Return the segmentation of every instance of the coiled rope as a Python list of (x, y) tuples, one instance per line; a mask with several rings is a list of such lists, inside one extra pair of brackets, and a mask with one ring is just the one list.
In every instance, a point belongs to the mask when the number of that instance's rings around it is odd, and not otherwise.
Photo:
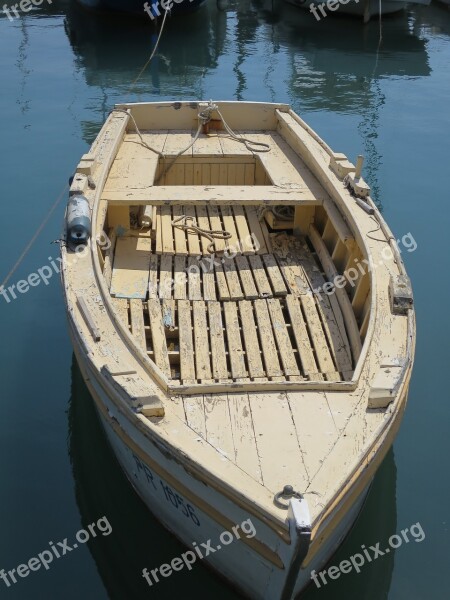
[[(196, 233), (201, 236), (205, 237), (211, 241), (207, 249), (209, 253), (213, 254), (215, 250), (215, 239), (221, 239), (225, 240), (229, 239), (233, 236), (230, 232), (222, 230), (211, 230), (197, 227), (195, 218), (191, 216), (181, 215), (172, 221), (172, 226), (176, 228), (181, 229), (189, 233)], [(191, 220), (191, 224), (187, 223)]]

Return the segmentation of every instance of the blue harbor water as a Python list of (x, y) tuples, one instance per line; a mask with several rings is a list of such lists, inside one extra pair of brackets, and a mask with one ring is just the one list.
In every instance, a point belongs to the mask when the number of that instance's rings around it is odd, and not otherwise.
[[(358, 522), (332, 562), (333, 566), (377, 542), (384, 549), (390, 536), (419, 522), (426, 536), (420, 543), (413, 540), (363, 566), (360, 573), (343, 574), (318, 588), (313, 583), (302, 597), (312, 600), (341, 599), (443, 600), (450, 597), (450, 479), (450, 398), (446, 383), (450, 363), (449, 278), (444, 268), (449, 252), (450, 210), (450, 10), (443, 4), (412, 8), (382, 20), (382, 42), (377, 18), (368, 24), (337, 14), (317, 22), (311, 14), (276, 0), (236, 0), (219, 10), (213, 0), (194, 14), (168, 19), (155, 60), (133, 86), (151, 51), (157, 35), (150, 19), (140, 21), (85, 12), (68, 0), (44, 1), (41, 6), (10, 20), (0, 9), (0, 67), (1, 195), (0, 281), (11, 287), (40, 269), (46, 278), (26, 291), (20, 285), (7, 295), (0, 295), (0, 508), (0, 569), (13, 570), (53, 545), (61, 550), (60, 558), (14, 582), (9, 575), (0, 580), (0, 598), (15, 600), (48, 599), (124, 600), (188, 598), (228, 600), (239, 596), (200, 563), (149, 587), (140, 574), (145, 566), (151, 570), (181, 554), (185, 549), (150, 515), (119, 469), (100, 428), (90, 398), (74, 360), (68, 336), (57, 268), (58, 246), (51, 243), (59, 237), (66, 198), (65, 184), (82, 154), (86, 152), (115, 102), (169, 99), (228, 99), (288, 102), (335, 149), (353, 158), (362, 152), (366, 157), (364, 174), (389, 225), (398, 239), (409, 233), (418, 245), (402, 252), (414, 288), (418, 330), (416, 360), (406, 415), (393, 449), (381, 467)], [(63, 555), (63, 539), (72, 547), (77, 532), (105, 516), (110, 526)]]

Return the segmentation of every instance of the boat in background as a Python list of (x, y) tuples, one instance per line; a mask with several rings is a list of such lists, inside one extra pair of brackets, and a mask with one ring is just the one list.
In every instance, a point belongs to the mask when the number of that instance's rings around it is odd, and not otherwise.
[(299, 594), (336, 551), (357, 518), (375, 474), (395, 439), (406, 405), (415, 347), (415, 321), (412, 293), (397, 243), (372, 199), (362, 175), (362, 159), (353, 165), (344, 154), (335, 152), (286, 104), (246, 102), (174, 102), (120, 104), (113, 110), (88, 153), (80, 161), (70, 189), (63, 240), (61, 273), (70, 332), (76, 357), (110, 443), (123, 470), (150, 511), (191, 550), (209, 540), (215, 550), (203, 559), (247, 597), (257, 600), (290, 600)]
[(149, 0), (147, 3), (142, 0), (77, 0), (77, 2), (87, 9), (98, 11), (109, 11), (119, 13), (125, 13), (129, 15), (137, 17), (148, 18), (155, 21), (163, 17), (167, 6), (169, 11), (169, 15), (180, 15), (189, 13), (198, 9), (208, 1), (206, 0), (163, 0), (159, 2), (156, 0)]
[(308, 10), (313, 13), (318, 21), (325, 17), (336, 12), (358, 16), (362, 16), (365, 24), (373, 17), (381, 15), (392, 14), (403, 10), (407, 4), (414, 4), (429, 5), (431, 0), (349, 0), (334, 0), (333, 4), (334, 8), (330, 10), (325, 1), (325, 3), (320, 0), (284, 0), (295, 6)]

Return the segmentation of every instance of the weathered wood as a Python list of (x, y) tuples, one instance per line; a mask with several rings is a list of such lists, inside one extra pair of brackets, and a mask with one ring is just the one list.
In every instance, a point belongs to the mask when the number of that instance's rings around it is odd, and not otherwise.
[[(207, 207), (211, 229), (215, 231), (223, 231), (223, 229), (220, 217), (219, 208), (213, 205)], [(216, 253), (223, 253), (226, 247), (225, 240), (220, 238), (215, 238), (214, 245)]]
[(188, 259), (188, 269), (187, 273), (188, 279), (188, 294), (189, 300), (202, 300), (201, 287), (201, 274), (200, 276), (201, 269), (198, 260), (191, 256)]
[[(323, 197), (316, 197), (308, 188), (288, 189), (278, 188), (270, 185), (260, 186), (242, 186), (230, 184), (223, 186), (203, 186), (199, 183), (194, 186), (155, 186), (151, 188), (134, 190), (118, 189), (103, 193), (102, 199), (107, 200), (110, 206), (151, 204), (158, 205), (168, 204), (197, 205), (213, 204), (218, 205), (231, 205), (254, 206), (262, 204), (271, 205), (294, 205), (313, 206), (322, 204)], [(232, 165), (228, 167), (229, 174)]]
[[(201, 256), (200, 242), (199, 235), (195, 232), (189, 231), (187, 234), (189, 253), (192, 256)], [(188, 205), (183, 208), (183, 213), (187, 216), (195, 219), (194, 224), (196, 224), (196, 219), (195, 206), (190, 206)], [(192, 220), (187, 221), (188, 226), (193, 224)]]
[(242, 329), (249, 373), (251, 378), (262, 378), (266, 376), (262, 363), (260, 347), (257, 333), (257, 329), (253, 313), (252, 303), (248, 301), (241, 301), (239, 304), (239, 310), (241, 318)]
[(221, 303), (212, 301), (208, 303), (209, 327), (212, 361), (212, 365), (213, 377), (218, 380), (226, 380), (228, 377), (228, 373), (224, 335), (221, 308)]
[(223, 268), (225, 273), (231, 300), (240, 300), (244, 298), (244, 294), (241, 287), (238, 274), (234, 260), (227, 258), (223, 259)]
[(156, 364), (166, 376), (170, 378), (171, 372), (168, 356), (167, 346), (165, 333), (162, 320), (161, 307), (158, 299), (148, 299), (148, 311), (150, 322), (150, 326), (154, 358)]
[(112, 304), (118, 317), (123, 324), (126, 330), (130, 329), (129, 328), (128, 304), (127, 299), (119, 298), (111, 298)]
[[(188, 250), (187, 245), (186, 234), (185, 230), (175, 226), (174, 225), (173, 229), (175, 240), (175, 250), (177, 255), (188, 255)], [(178, 205), (173, 207), (173, 220), (175, 220), (183, 214), (183, 210), (182, 206)]]
[(183, 382), (193, 382), (196, 378), (195, 373), (194, 348), (192, 330), (191, 308), (189, 300), (180, 300), (177, 305), (178, 311), (179, 335), (180, 357), (180, 364), (181, 378)]
[(228, 402), (230, 417), (231, 428), (235, 450), (235, 459), (240, 468), (258, 482), (263, 483), (259, 458), (258, 455), (252, 415), (248, 395), (244, 393), (238, 394), (228, 394)]
[(235, 219), (236, 226), (238, 234), (240, 247), (243, 254), (254, 254), (253, 244), (246, 218), (243, 206), (232, 206)]
[(266, 373), (270, 377), (279, 377), (283, 375), (279, 361), (270, 318), (267, 306), (266, 300), (255, 300), (254, 305), (256, 314), (259, 333), (259, 338), (261, 343)]
[(244, 354), (240, 332), (237, 309), (237, 306), (235, 302), (227, 302), (223, 304), (226, 327), (226, 335), (229, 355), (231, 366), (232, 375), (234, 379), (238, 379), (247, 377), (247, 373), (245, 365)]
[[(249, 399), (254, 427), (258, 453), (261, 463), (262, 475), (265, 485), (274, 493), (283, 489), (287, 481), (295, 490), (306, 491), (309, 482), (298, 440), (295, 430), (292, 425), (292, 417), (289, 405), (285, 394), (267, 394), (251, 393)], [(274, 402), (276, 402), (276, 414), (274, 414)]]
[(186, 260), (184, 256), (180, 256), (176, 255), (174, 261), (174, 298), (177, 300), (183, 300), (187, 298), (186, 289), (187, 276), (186, 269)]
[[(319, 368), (315, 360), (314, 354), (308, 334), (306, 326), (300, 306), (298, 298), (292, 295), (288, 295), (286, 298), (286, 302), (295, 339), (301, 362), (303, 375), (309, 377), (319, 372)], [(324, 378), (320, 375), (320, 381)]]
[(193, 308), (194, 342), (195, 350), (196, 378), (202, 381), (208, 381), (212, 379), (209, 347), (209, 339), (206, 315), (206, 306), (204, 301), (193, 301)]
[(156, 298), (158, 295), (158, 275), (159, 257), (155, 254), (151, 254), (150, 259), (149, 271), (148, 288), (148, 292), (149, 298)]
[(222, 206), (220, 209), (222, 216), (223, 224), (225, 231), (231, 234), (230, 238), (226, 240), (226, 248), (230, 250), (230, 252), (234, 254), (240, 251), (239, 240), (237, 231), (232, 210), (230, 206)]
[[(269, 251), (266, 242), (266, 238), (268, 235), (266, 224), (259, 221), (255, 207), (247, 206), (249, 207), (245, 207), (247, 218), (255, 246), (255, 250), (257, 254), (264, 254)], [(266, 230), (263, 233), (263, 227)], [(256, 245), (255, 243), (256, 238)]]
[(227, 279), (222, 265), (223, 264), (219, 263), (214, 266), (215, 273), (215, 277), (217, 285), (219, 298), (221, 301), (230, 299), (230, 292), (228, 288)]
[(249, 256), (248, 260), (249, 260), (252, 269), (252, 273), (254, 277), (260, 298), (269, 297), (272, 295), (272, 289), (268, 279), (261, 259), (259, 255), (254, 256)]
[(274, 296), (285, 296), (288, 292), (284, 280), (278, 265), (273, 255), (271, 254), (266, 254), (262, 256), (270, 281), (273, 290)]
[(164, 254), (160, 258), (159, 288), (159, 298), (164, 299), (169, 299), (173, 297), (173, 261), (173, 256)]
[(130, 302), (131, 330), (132, 334), (135, 339), (137, 344), (143, 349), (141, 350), (147, 351), (147, 344), (144, 324), (143, 309), (143, 304), (141, 300), (131, 299)]
[(235, 460), (235, 453), (228, 404), (228, 398), (226, 394), (216, 394), (212, 395), (205, 395), (204, 402), (206, 425), (206, 438), (209, 444), (216, 448), (220, 453), (231, 460)]
[(196, 395), (194, 396), (190, 396), (184, 397), (184, 407), (186, 416), (186, 420), (189, 427), (206, 440), (206, 426), (204, 406), (204, 395)]
[(245, 298), (249, 300), (258, 298), (259, 294), (254, 281), (251, 268), (246, 257), (239, 254), (234, 260), (237, 267), (240, 279), (245, 296)]
[(161, 216), (162, 238), (162, 247), (163, 253), (170, 254), (174, 254), (174, 235), (172, 223), (172, 214), (171, 207), (164, 204), (161, 208)]
[(301, 296), (301, 302), (306, 319), (310, 336), (313, 342), (320, 371), (325, 374), (328, 374), (327, 379), (331, 378), (339, 380), (341, 376), (336, 372), (334, 363), (329, 350), (327, 342), (317, 310), (316, 304), (313, 296), (306, 294)]
[(296, 362), (294, 353), (286, 326), (279, 299), (272, 298), (267, 300), (267, 304), (278, 349), (281, 359), (285, 376), (298, 376), (300, 373)]
[(112, 296), (127, 298), (145, 299), (147, 295), (150, 262), (151, 242), (149, 237), (145, 237), (128, 236), (126, 237), (120, 237), (117, 239), (110, 292)]

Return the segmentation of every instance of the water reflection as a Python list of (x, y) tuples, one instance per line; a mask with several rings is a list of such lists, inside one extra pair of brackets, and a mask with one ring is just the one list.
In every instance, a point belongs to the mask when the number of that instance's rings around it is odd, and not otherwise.
[[(93, 540), (89, 548), (110, 598), (120, 600), (126, 598), (149, 599), (150, 590), (140, 574), (144, 566), (154, 568), (182, 554), (184, 547), (161, 526), (140, 500), (123, 474), (107, 442), (75, 359), (73, 359), (71, 396), (69, 404), (69, 449), (75, 486), (75, 493), (83, 527), (106, 515), (114, 531), (109, 537)], [(330, 562), (335, 565), (360, 550), (361, 544), (370, 545), (380, 541), (383, 545), (396, 530), (396, 469), (392, 450), (378, 472), (367, 501), (356, 525), (343, 545)], [(329, 597), (365, 598), (365, 600), (376, 600), (387, 597), (394, 564), (394, 551), (365, 567), (363, 575), (349, 574), (319, 590), (312, 585), (303, 595), (310, 600)], [(150, 591), (159, 599), (171, 599), (181, 593), (192, 594), (201, 600), (213, 597), (217, 600), (231, 600), (239, 597), (201, 564), (197, 564), (192, 572), (180, 572), (158, 584), (158, 588)]]

